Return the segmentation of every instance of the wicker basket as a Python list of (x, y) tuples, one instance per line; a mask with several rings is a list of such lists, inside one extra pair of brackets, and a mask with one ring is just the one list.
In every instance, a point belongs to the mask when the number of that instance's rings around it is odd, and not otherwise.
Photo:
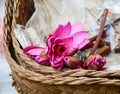
[[(76, 70), (65, 69), (61, 71), (58, 71), (50, 67), (42, 65), (36, 63), (25, 55), (22, 50), (20, 45), (17, 40), (13, 31), (16, 24), (17, 23), (19, 23), (25, 25), (25, 24), (30, 17), (34, 10), (34, 8), (30, 6), (34, 5), (32, 0), (6, 0), (6, 15), (4, 21), (4, 45), (6, 57), (9, 64), (12, 72), (11, 74), (14, 80), (13, 85), (17, 90), (19, 94), (120, 94), (120, 71), (102, 71), (86, 70), (74, 69)], [(21, 13), (18, 12), (20, 11)]]

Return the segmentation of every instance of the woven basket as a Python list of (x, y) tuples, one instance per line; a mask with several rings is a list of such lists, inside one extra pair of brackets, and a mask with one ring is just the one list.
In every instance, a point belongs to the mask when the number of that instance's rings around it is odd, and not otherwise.
[(38, 64), (34, 61), (29, 58), (24, 54), (20, 45), (15, 36), (14, 32), (14, 28), (17, 22), (18, 23), (25, 25), (27, 21), (30, 17), (34, 10), (34, 8), (30, 6), (34, 5), (32, 0), (6, 0), (6, 15), (4, 21), (4, 45), (6, 57), (11, 69), (11, 74), (13, 78), (13, 87), (14, 85), (19, 94), (120, 94), (120, 71), (102, 71), (86, 70), (74, 69), (76, 70), (64, 69), (62, 71), (58, 71), (49, 66), (46, 66)]

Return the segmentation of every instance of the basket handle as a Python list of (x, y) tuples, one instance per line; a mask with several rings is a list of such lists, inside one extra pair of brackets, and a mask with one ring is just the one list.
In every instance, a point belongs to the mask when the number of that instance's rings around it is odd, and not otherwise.
[[(3, 37), (3, 46), (6, 47), (6, 45), (9, 45), (11, 41), (11, 34), (12, 30), (13, 16), (13, 12), (14, 0), (6, 0), (5, 3), (5, 9), (6, 7), (5, 11), (4, 24), (4, 29), (3, 27), (4, 32)], [(8, 40), (9, 40), (9, 41), (8, 42)], [(6, 43), (5, 44), (5, 42), (6, 42)]]

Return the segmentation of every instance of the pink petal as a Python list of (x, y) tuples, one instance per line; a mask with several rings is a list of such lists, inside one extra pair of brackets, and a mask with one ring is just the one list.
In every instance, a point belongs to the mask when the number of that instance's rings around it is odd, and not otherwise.
[(40, 55), (41, 52), (45, 50), (45, 48), (34, 46), (29, 46), (23, 49), (23, 50), (25, 54), (33, 55), (37, 56), (35, 55)]
[(54, 61), (50, 61), (51, 66), (59, 70), (61, 70), (62, 69), (64, 65), (64, 61), (62, 60), (56, 63)]
[(41, 64), (45, 64), (49, 62), (48, 58), (41, 58), (40, 56), (36, 56), (34, 59), (39, 63)]
[(46, 42), (47, 48), (46, 46), (46, 50), (48, 58), (51, 58), (52, 56), (52, 52), (53, 54), (52, 49), (52, 47), (55, 41), (55, 36), (54, 35), (50, 35), (47, 40)]
[(68, 46), (69, 47), (71, 47), (71, 43), (73, 42), (73, 37), (66, 37), (68, 38), (59, 39), (58, 38), (55, 42), (59, 44), (63, 44), (62, 45), (64, 44)]
[(80, 50), (81, 49), (85, 46), (90, 42), (88, 39), (86, 39), (80, 44), (78, 49)]
[(37, 48), (36, 49), (32, 49), (27, 52), (27, 54), (34, 55), (40, 55), (41, 52), (45, 50), (46, 49)]
[(48, 61), (48, 59), (46, 55), (42, 56), (39, 55), (43, 54), (41, 53), (45, 51), (45, 48), (34, 46), (29, 46), (25, 48), (24, 47), (23, 52), (31, 58), (40, 63), (41, 64), (46, 64)]
[(58, 40), (55, 41), (57, 44), (62, 45), (67, 48), (65, 49), (67, 50), (63, 53), (63, 57), (64, 56), (71, 54), (75, 49), (72, 48), (73, 41), (73, 37), (68, 37), (66, 38), (65, 38)]
[(59, 38), (63, 38), (69, 36), (71, 31), (71, 23), (69, 21), (65, 26), (61, 25), (59, 25), (59, 26), (56, 30), (54, 34), (55, 36), (55, 37)]
[(62, 55), (66, 55), (64, 56), (71, 54), (74, 50), (72, 47), (73, 41), (73, 37), (67, 37), (69, 38), (64, 38), (63, 40), (64, 46), (65, 44), (66, 49), (65, 53)]
[(59, 25), (57, 29), (55, 30), (54, 35), (56, 36), (60, 36), (62, 31), (63, 31), (64, 26), (63, 25)]
[(46, 44), (47, 46), (51, 46), (54, 42), (55, 36), (53, 35), (49, 35), (49, 37), (47, 39)]
[(30, 50), (32, 49), (41, 48), (37, 46), (29, 46), (23, 49), (24, 54), (25, 53)]
[(81, 23), (77, 23), (73, 25), (72, 26), (72, 30), (70, 35), (74, 34), (82, 30), (82, 24)]
[[(72, 43), (73, 48), (78, 48), (79, 47), (81, 43), (83, 43), (84, 40), (87, 39), (88, 31), (81, 31), (79, 32), (78, 32), (74, 34), (73, 35), (74, 40), (73, 45)], [(85, 44), (86, 44), (86, 43), (85, 42)]]

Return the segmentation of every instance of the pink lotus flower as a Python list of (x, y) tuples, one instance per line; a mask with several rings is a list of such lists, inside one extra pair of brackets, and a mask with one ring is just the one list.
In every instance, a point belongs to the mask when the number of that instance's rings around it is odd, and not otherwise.
[(23, 52), (31, 58), (35, 60), (41, 64), (47, 64), (49, 61), (46, 54), (45, 49), (45, 48), (34, 46), (29, 46), (25, 48), (24, 47)]
[(47, 48), (47, 55), (50, 61), (50, 64), (55, 68), (59, 69), (59, 70), (63, 68), (64, 64), (64, 57), (71, 55), (73, 55), (75, 51), (82, 49), (83, 47), (89, 43), (89, 40), (87, 39), (88, 31), (82, 31), (82, 27), (81, 23), (76, 24), (71, 26), (71, 24), (69, 21), (65, 26), (63, 25), (59, 25), (59, 26), (55, 31), (55, 33), (50, 35), (47, 40), (46, 42)]
[(65, 65), (70, 68), (72, 69), (83, 68), (83, 66), (84, 62), (77, 57), (69, 56), (68, 56), (64, 58)]
[(106, 61), (102, 56), (95, 54), (97, 55), (90, 55), (87, 59), (85, 64), (85, 68), (90, 69), (101, 70), (106, 63)]

